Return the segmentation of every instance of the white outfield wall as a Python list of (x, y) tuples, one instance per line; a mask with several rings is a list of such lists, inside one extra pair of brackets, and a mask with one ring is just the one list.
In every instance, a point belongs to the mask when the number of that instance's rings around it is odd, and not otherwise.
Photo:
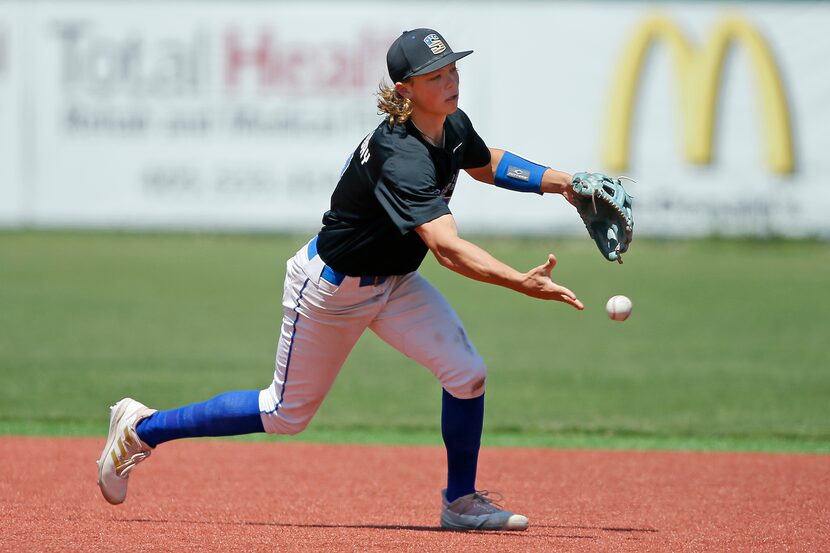
[[(819, 198), (830, 193), (830, 3), (698, 3), (570, 2), (402, 2), (393, 13), (421, 15), (397, 19), (380, 2), (82, 2), (0, 1), (0, 226), (309, 230), (317, 227), (346, 157), (378, 122), (372, 94), (385, 72), (385, 49), (403, 28), (436, 27), (456, 50), (476, 50), (461, 62), (461, 104), (489, 145), (506, 148), (567, 171), (595, 170), (634, 176), (635, 213), (639, 235), (770, 234), (830, 237), (830, 216)], [(463, 175), (451, 205), (463, 231), (554, 233), (585, 232), (562, 198), (518, 194), (480, 185)], [(640, 42), (639, 58), (635, 36), (664, 37), (665, 42)], [(641, 79), (636, 78), (637, 59), (643, 61)], [(620, 102), (615, 113), (609, 108), (612, 96)]]

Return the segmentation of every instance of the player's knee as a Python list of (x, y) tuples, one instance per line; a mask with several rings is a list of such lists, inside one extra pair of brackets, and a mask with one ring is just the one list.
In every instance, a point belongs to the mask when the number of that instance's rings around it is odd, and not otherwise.
[(308, 425), (314, 416), (322, 401), (322, 397), (295, 397), (289, 400), (283, 396), (283, 389), (277, 386), (276, 381), (260, 393), (260, 402), (261, 416), (264, 429), (268, 434), (289, 435), (294, 435), (303, 431)]
[(309, 425), (309, 420), (302, 420), (300, 421), (295, 421), (286, 423), (282, 425), (283, 430), (281, 433), (285, 435), (295, 435), (300, 433)]
[(454, 377), (443, 383), (444, 388), (454, 397), (461, 399), (468, 399), (481, 396), (485, 391), (485, 387), (487, 375), (487, 368), (483, 361), (479, 359), (479, 362), (454, 375)]
[(471, 382), (469, 388), (471, 397), (478, 397), (485, 393), (485, 389), (486, 375), (486, 371)]
[(280, 416), (276, 413), (262, 413), (263, 425), (266, 432), (270, 434), (281, 435), (296, 435), (303, 431), (308, 425), (311, 419), (310, 417), (306, 418), (289, 419)]

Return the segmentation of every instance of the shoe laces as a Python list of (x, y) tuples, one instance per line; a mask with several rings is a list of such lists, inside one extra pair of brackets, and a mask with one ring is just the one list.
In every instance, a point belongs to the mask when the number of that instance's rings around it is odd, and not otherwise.
[(480, 490), (475, 492), (469, 500), (468, 506), (466, 510), (468, 514), (490, 514), (505, 510), (498, 502), (504, 500), (501, 494), (487, 490)]
[(479, 490), (474, 493), (474, 499), (486, 504), (495, 506), (499, 508), (503, 507), (497, 502), (503, 501), (503, 495), (497, 492), (492, 492), (488, 490)]

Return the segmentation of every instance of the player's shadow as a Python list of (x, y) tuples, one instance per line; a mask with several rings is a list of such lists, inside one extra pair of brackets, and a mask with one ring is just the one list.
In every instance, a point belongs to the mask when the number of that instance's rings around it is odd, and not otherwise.
[(629, 532), (634, 533), (638, 532), (651, 533), (655, 533), (659, 530), (652, 528), (615, 527), (582, 526), (580, 525), (533, 525), (539, 527), (562, 529), (597, 530), (607, 532)]
[[(258, 526), (281, 527), (308, 528), (334, 529), (341, 528), (387, 530), (402, 530), (432, 532), (444, 532), (449, 531), (438, 526), (394, 525), (368, 524), (340, 524), (275, 522), (253, 521), (223, 521), (179, 519), (119, 518), (115, 521), (126, 522), (149, 523), (164, 524), (168, 523), (243, 526)], [(515, 534), (517, 532), (495, 532), (496, 533)], [(494, 532), (486, 531), (489, 534)]]
[[(333, 529), (342, 528), (384, 530), (401, 530), (425, 532), (449, 532), (453, 531), (436, 526), (400, 525), (365, 524), (299, 523), (255, 521), (218, 521), (208, 520), (131, 518), (123, 519), (114, 519), (123, 522), (153, 523), (162, 524), (171, 523), (217, 525), (285, 527)], [(652, 528), (635, 528), (568, 525), (553, 525), (535, 524), (531, 527), (537, 529), (542, 528), (564, 530), (590, 530), (608, 532), (628, 533), (647, 532), (658, 532)], [(471, 531), (475, 533), (509, 535), (518, 537), (526, 534), (513, 531)], [(552, 537), (574, 539), (597, 539), (597, 536), (579, 535), (566, 535), (558, 534), (546, 537)]]

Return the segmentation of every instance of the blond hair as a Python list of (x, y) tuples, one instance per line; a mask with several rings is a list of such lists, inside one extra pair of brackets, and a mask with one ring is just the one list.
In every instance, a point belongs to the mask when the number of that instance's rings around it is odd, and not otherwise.
[(387, 114), (390, 125), (403, 124), (408, 121), (412, 112), (412, 102), (408, 99), (403, 97), (398, 93), (393, 85), (389, 85), (384, 81), (380, 82), (377, 94), (377, 105), (379, 114)]

